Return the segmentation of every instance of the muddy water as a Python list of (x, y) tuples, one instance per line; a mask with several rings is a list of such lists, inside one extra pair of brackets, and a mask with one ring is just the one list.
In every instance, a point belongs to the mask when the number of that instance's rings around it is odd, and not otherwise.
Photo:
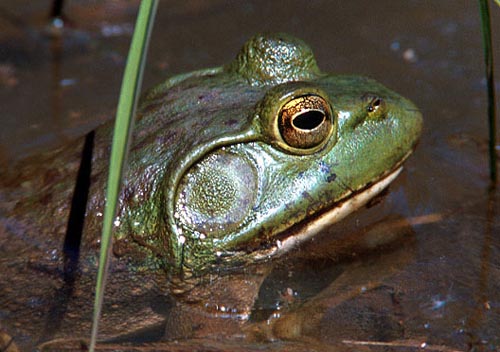
[[(217, 337), (230, 335), (233, 331), (213, 330), (196, 340), (183, 341), (186, 347), (204, 343), (214, 349), (329, 350), (335, 346), (340, 350), (406, 350), (425, 346), (431, 350), (500, 349), (500, 209), (498, 192), (488, 193), (486, 146), (487, 129), (485, 84), (477, 5), (475, 1), (288, 1), (285, 6), (279, 2), (259, 1), (193, 1), (161, 1), (153, 34), (144, 85), (149, 87), (174, 74), (228, 62), (247, 38), (259, 31), (285, 31), (304, 39), (314, 50), (319, 66), (325, 71), (368, 75), (413, 100), (423, 113), (425, 121), (424, 134), (416, 152), (406, 165), (405, 170), (381, 202), (352, 216), (302, 248), (299, 256), (274, 266), (261, 288), (248, 334), (255, 337), (246, 345), (234, 345), (239, 335), (232, 335), (221, 342)], [(4, 1), (0, 6), (0, 97), (3, 127), (0, 131), (1, 163), (68, 141), (110, 118), (113, 114), (136, 10), (135, 2), (104, 1), (97, 4), (80, 1), (69, 2), (66, 12), (68, 26), (61, 38), (53, 39), (44, 28), (50, 1)], [(396, 233), (404, 235), (370, 252), (366, 247), (342, 250), (352, 238), (372, 239)], [(500, 36), (500, 9), (492, 7), (494, 37)], [(176, 350), (175, 345), (162, 344), (164, 350)], [(500, 59), (500, 46), (496, 45), (494, 54)], [(328, 254), (322, 248), (333, 248)]]

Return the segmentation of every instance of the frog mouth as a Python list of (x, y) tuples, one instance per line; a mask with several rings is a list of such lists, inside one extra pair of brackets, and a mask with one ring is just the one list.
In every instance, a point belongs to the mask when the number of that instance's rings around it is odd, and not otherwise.
[(276, 257), (284, 254), (303, 242), (313, 237), (325, 228), (341, 220), (358, 209), (362, 207), (388, 187), (401, 172), (403, 168), (402, 164), (406, 157), (405, 157), (390, 171), (374, 182), (352, 193), (346, 198), (338, 202), (331, 208), (319, 213), (311, 219), (297, 224), (283, 233), (284, 234), (271, 245), (256, 255), (253, 259), (266, 259), (270, 257)]

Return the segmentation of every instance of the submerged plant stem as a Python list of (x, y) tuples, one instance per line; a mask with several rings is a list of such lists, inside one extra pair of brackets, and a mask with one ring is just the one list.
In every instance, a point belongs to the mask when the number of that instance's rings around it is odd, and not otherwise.
[[(492, 187), (495, 187), (497, 182), (496, 142), (496, 114), (495, 91), (493, 59), (490, 18), (488, 0), (479, 0), (481, 20), (481, 24), (483, 43), (486, 73), (488, 97), (488, 110), (489, 132), (489, 156), (490, 178)], [(500, 0), (495, 0), (497, 4), (500, 4)]]
[(58, 18), (62, 16), (63, 14), (64, 0), (53, 0), (50, 16), (52, 18)]
[(126, 157), (138, 97), (141, 84), (147, 49), (157, 7), (157, 0), (142, 1), (140, 7), (126, 65), (121, 89), (113, 135), (112, 147), (108, 179), (106, 195), (106, 204), (104, 214), (99, 263), (99, 268), (97, 277), (91, 340), (90, 342), (89, 351), (94, 351), (97, 338), (98, 326), (104, 293), (104, 289), (112, 243), (112, 229), (116, 212), (123, 171), (125, 167)]

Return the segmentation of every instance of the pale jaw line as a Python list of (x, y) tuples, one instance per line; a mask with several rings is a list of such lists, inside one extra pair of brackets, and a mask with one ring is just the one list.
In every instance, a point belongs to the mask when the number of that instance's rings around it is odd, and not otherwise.
[(362, 207), (383, 190), (399, 175), (403, 168), (401, 166), (377, 182), (346, 200), (341, 202), (339, 205), (326, 212), (305, 225), (301, 230), (299, 234), (291, 236), (281, 241), (277, 241), (276, 245), (263, 253), (260, 259), (264, 259), (266, 257), (282, 255), (290, 250), (298, 244), (312, 237), (328, 226), (341, 220), (358, 209)]

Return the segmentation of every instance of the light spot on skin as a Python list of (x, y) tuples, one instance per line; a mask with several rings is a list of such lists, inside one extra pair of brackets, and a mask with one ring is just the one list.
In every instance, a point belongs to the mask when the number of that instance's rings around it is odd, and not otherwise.
[(338, 116), (339, 122), (342, 123), (342, 122), (347, 120), (348, 118), (349, 120), (350, 114), (351, 116), (350, 112), (346, 111), (339, 111)]

